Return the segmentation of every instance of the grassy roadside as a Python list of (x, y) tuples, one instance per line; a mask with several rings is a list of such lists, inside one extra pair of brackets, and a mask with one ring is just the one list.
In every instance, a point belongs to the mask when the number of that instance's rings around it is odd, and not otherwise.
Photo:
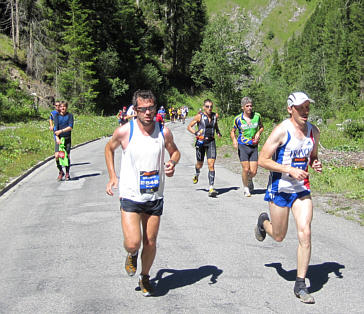
[[(44, 113), (40, 119), (25, 123), (17, 123), (0, 125), (0, 190), (4, 188), (11, 179), (20, 175), (25, 171), (44, 159), (54, 154), (54, 142), (51, 131), (48, 129), (49, 125), (47, 117), (48, 113)], [(74, 115), (75, 125), (72, 134), (72, 146), (94, 139), (104, 136), (110, 135), (118, 125), (115, 117), (86, 116), (82, 115)]]

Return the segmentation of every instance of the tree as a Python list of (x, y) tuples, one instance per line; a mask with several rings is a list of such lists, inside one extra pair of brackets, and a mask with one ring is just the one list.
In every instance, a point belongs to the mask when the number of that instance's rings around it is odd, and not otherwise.
[(98, 92), (94, 88), (98, 81), (95, 78), (95, 72), (93, 68), (96, 60), (94, 53), (95, 49), (95, 44), (90, 35), (90, 30), (88, 18), (90, 11), (82, 8), (78, 0), (69, 0), (70, 9), (67, 13), (67, 18), (65, 21), (65, 31), (63, 32), (64, 50), (67, 55), (67, 63), (65, 69), (62, 70), (60, 77), (61, 94), (66, 98), (70, 100), (75, 107), (82, 111), (92, 111), (94, 108), (94, 100), (97, 96)]
[(243, 12), (239, 10), (234, 10), (231, 15), (221, 14), (216, 16), (207, 27), (204, 33), (203, 41), (201, 47), (201, 51), (197, 51), (192, 59), (191, 66), (192, 77), (196, 85), (207, 84), (211, 84), (215, 96), (218, 100), (220, 108), (222, 112), (233, 112), (238, 106), (241, 90), (249, 85), (252, 79), (253, 60), (249, 56), (249, 50), (246, 43), (246, 36), (249, 24)]

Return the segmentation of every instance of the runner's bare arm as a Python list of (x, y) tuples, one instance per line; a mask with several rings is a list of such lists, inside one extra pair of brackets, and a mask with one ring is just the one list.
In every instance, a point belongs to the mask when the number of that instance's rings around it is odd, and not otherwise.
[(67, 126), (66, 128), (55, 131), (54, 133), (58, 136), (62, 133), (70, 131), (72, 131), (72, 127), (71, 126)]
[(215, 128), (216, 132), (219, 137), (222, 137), (222, 135), (219, 129), (218, 125), (218, 121), (216, 119), (216, 123)]
[(237, 128), (233, 127), (230, 132), (230, 136), (233, 143), (233, 146), (236, 150), (238, 147), (238, 141), (237, 141), (235, 133), (236, 133), (236, 129)]
[(173, 176), (175, 170), (175, 166), (178, 162), (180, 158), (180, 153), (174, 141), (172, 132), (167, 128), (164, 128), (163, 132), (164, 132), (165, 143), (165, 147), (168, 152), (170, 156), (170, 160), (165, 164), (165, 172), (166, 176), (170, 177)]
[(298, 180), (303, 180), (308, 176), (308, 172), (301, 169), (292, 167), (288, 165), (283, 165), (276, 162), (271, 158), (279, 146), (283, 144), (287, 139), (287, 133), (284, 127), (280, 124), (274, 129), (268, 138), (259, 154), (258, 161), (258, 165), (266, 169), (271, 171), (290, 174), (292, 177)]
[(257, 143), (259, 142), (261, 135), (264, 130), (264, 127), (261, 121), (260, 121), (259, 125), (259, 129), (257, 133), (255, 134), (254, 138)]
[(196, 131), (193, 127), (199, 122), (200, 122), (201, 115), (199, 114), (197, 114), (189, 124), (187, 128), (188, 131), (193, 134), (196, 134)]
[(314, 141), (314, 145), (313, 149), (311, 153), (310, 160), (310, 164), (313, 169), (317, 172), (321, 173), (322, 171), (322, 165), (321, 161), (318, 160), (318, 145), (319, 141), (320, 133), (319, 129), (315, 126), (312, 126), (313, 128)]
[(105, 147), (105, 158), (106, 164), (108, 171), (109, 177), (109, 181), (106, 187), (106, 194), (113, 196), (113, 188), (116, 188), (118, 184), (118, 180), (115, 172), (114, 159), (114, 153), (116, 149), (120, 146), (125, 149), (128, 143), (128, 139), (130, 131), (129, 123), (123, 126), (116, 129), (113, 134), (111, 138)]

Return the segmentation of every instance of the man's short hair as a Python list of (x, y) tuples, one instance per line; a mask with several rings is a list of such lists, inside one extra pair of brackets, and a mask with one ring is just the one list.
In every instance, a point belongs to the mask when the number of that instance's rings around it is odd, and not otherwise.
[(137, 90), (134, 94), (133, 96), (132, 103), (135, 109), (136, 109), (138, 105), (137, 102), (137, 98), (148, 99), (152, 100), (154, 104), (155, 102), (155, 97), (151, 90)]
[(251, 103), (252, 105), (252, 99), (249, 97), (243, 97), (241, 100), (241, 106), (245, 106), (246, 104)]
[(213, 106), (213, 101), (209, 99), (205, 99), (203, 103), (205, 105), (207, 103), (211, 103)]
[(68, 108), (68, 104), (67, 101), (62, 101), (61, 100), (60, 105), (64, 105), (67, 109)]

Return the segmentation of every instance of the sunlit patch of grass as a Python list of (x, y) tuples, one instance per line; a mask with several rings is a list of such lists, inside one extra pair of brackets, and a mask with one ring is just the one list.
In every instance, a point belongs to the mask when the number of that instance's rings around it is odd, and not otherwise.
[(321, 193), (338, 193), (343, 194), (347, 197), (355, 199), (364, 200), (364, 169), (360, 168), (350, 167), (339, 167), (327, 166), (329, 167), (324, 167), (322, 173), (320, 174), (310, 170), (310, 180), (312, 189)]

